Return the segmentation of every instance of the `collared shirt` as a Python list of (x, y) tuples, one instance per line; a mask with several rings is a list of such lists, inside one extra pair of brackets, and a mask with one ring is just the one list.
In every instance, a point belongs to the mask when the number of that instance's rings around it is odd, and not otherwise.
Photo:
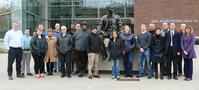
[(7, 31), (4, 37), (4, 44), (7, 49), (9, 49), (9, 47), (19, 48), (22, 47), (22, 40), (23, 34), (21, 30), (16, 30), (10, 29), (12, 30)]
[(30, 46), (31, 36), (27, 35), (29, 36), (25, 35), (22, 37), (22, 48), (25, 49), (30, 49)]

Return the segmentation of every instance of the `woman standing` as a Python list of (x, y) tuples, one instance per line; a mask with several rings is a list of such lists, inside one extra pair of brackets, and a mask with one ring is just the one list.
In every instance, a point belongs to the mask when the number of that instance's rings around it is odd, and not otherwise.
[(133, 66), (133, 50), (135, 46), (135, 42), (133, 34), (131, 34), (131, 31), (129, 26), (127, 24), (126, 26), (125, 24), (123, 33), (120, 34), (120, 37), (123, 42), (124, 40), (124, 52), (125, 50), (124, 55), (124, 63), (125, 77), (131, 77), (132, 79), (133, 75), (133, 69), (131, 68), (133, 68), (132, 64)]
[(35, 64), (34, 67), (35, 73), (37, 78), (42, 78), (44, 77), (43, 72), (44, 74), (44, 60), (45, 54), (47, 50), (48, 46), (46, 39), (44, 35), (42, 35), (42, 29), (41, 31), (38, 27), (36, 30), (35, 36), (31, 39), (31, 43), (30, 41), (32, 55), (34, 59)]
[(122, 46), (123, 48), (121, 40), (118, 38), (118, 36), (117, 32), (113, 31), (115, 32), (112, 32), (112, 39), (111, 37), (110, 41), (108, 45), (108, 47), (110, 54), (110, 59), (112, 62), (112, 79), (116, 79), (114, 78), (119, 79), (120, 79), (120, 72), (119, 68), (120, 70), (119, 64), (123, 49), (122, 50)]
[(165, 47), (164, 38), (161, 34), (161, 29), (159, 28), (157, 28), (155, 32), (155, 34), (152, 39), (152, 50), (155, 50), (153, 52), (155, 53), (153, 54), (154, 60), (154, 67), (155, 75), (155, 79), (158, 79), (158, 62), (160, 65), (160, 79), (163, 79), (163, 71), (164, 63), (165, 62), (164, 59), (165, 52), (164, 54), (165, 50)]
[(48, 30), (48, 36), (46, 36), (47, 44), (48, 42), (48, 47), (45, 57), (45, 59), (44, 59), (46, 63), (47, 71), (48, 75), (53, 75), (53, 63), (57, 61), (57, 54), (56, 56), (57, 53), (56, 48), (57, 38), (53, 35), (53, 31), (50, 27)]
[(185, 31), (185, 35), (184, 33), (181, 39), (181, 47), (183, 52), (181, 53), (184, 55), (182, 55), (184, 59), (184, 69), (185, 79), (183, 80), (188, 81), (192, 80), (193, 68), (193, 58), (196, 58), (196, 56), (194, 48), (195, 40), (195, 36), (193, 35), (193, 31), (192, 27), (188, 26), (186, 26)]

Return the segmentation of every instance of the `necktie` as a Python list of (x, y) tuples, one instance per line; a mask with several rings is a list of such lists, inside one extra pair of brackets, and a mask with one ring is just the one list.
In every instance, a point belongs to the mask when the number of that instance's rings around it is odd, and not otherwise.
[(171, 39), (171, 46), (173, 46), (173, 31), (172, 29), (170, 33)]

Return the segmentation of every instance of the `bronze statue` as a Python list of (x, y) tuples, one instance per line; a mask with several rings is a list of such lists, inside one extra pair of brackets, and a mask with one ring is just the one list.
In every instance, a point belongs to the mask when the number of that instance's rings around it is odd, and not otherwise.
[(99, 27), (100, 25), (100, 30), (102, 35), (102, 39), (103, 41), (105, 40), (104, 46), (103, 46), (104, 48), (102, 54), (103, 54), (103, 58), (109, 58), (109, 53), (107, 47), (108, 49), (108, 44), (110, 37), (111, 39), (111, 33), (114, 31), (118, 31), (116, 32), (120, 33), (122, 26), (122, 22), (119, 15), (115, 14), (114, 14), (113, 10), (114, 12), (114, 7), (111, 5), (110, 4), (107, 8), (108, 12), (109, 13), (105, 15), (102, 17)]

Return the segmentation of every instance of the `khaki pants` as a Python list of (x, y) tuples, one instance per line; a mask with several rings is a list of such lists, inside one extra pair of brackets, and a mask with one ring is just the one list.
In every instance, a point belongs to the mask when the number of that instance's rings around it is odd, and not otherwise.
[[(98, 75), (98, 68), (99, 54), (97, 53), (89, 53), (88, 56), (88, 74), (89, 76)], [(93, 74), (92, 72), (93, 69)]]
[(23, 55), (21, 63), (21, 73), (25, 73), (25, 72), (25, 68), (27, 72), (26, 73), (31, 73), (30, 70), (30, 65), (31, 55), (31, 51), (23, 51)]

